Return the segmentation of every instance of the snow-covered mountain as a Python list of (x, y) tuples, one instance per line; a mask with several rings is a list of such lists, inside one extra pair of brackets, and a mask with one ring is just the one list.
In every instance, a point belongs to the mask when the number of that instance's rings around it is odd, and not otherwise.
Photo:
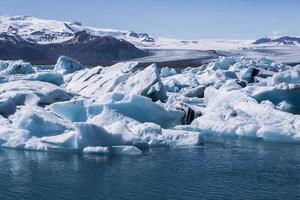
[[(77, 36), (85, 32), (87, 36), (85, 42), (94, 43), (86, 46), (97, 46), (93, 41), (97, 38), (108, 37), (108, 41), (116, 40), (106, 46), (102, 43), (101, 49), (105, 48), (106, 52), (102, 51), (98, 54), (114, 54), (114, 56), (108, 55), (104, 61), (118, 61), (132, 59), (137, 59), (143, 62), (155, 62), (179, 60), (185, 60), (209, 58), (214, 58), (221, 55), (234, 56), (243, 56), (259, 58), (265, 57), (279, 61), (291, 63), (300, 63), (300, 38), (296, 37), (264, 38), (256, 40), (239, 40), (217, 39), (184, 40), (167, 38), (158, 36), (153, 36), (146, 33), (139, 33), (132, 31), (96, 28), (84, 26), (79, 22), (67, 22), (42, 19), (30, 16), (17, 16), (13, 17), (7, 16), (0, 16), (0, 43), (10, 41), (10, 45), (19, 44), (21, 40), (29, 43), (24, 45), (27, 49), (33, 45), (57, 45), (65, 43), (69, 45), (72, 43), (76, 46), (69, 49), (76, 49), (81, 46), (82, 41), (76, 41)], [(95, 52), (90, 52), (94, 55), (83, 58), (76, 55), (82, 55), (82, 52), (77, 52), (75, 56), (62, 51), (57, 53), (68, 55), (82, 62), (92, 57), (95, 60), (103, 60), (101, 55), (94, 57)], [(118, 47), (127, 45), (128, 47), (121, 49)], [(40, 48), (37, 53), (35, 49), (35, 54), (40, 54)], [(8, 57), (0, 57), (0, 59), (8, 59)], [(23, 59), (25, 58), (18, 55), (16, 57)], [(93, 51), (93, 48), (88, 48), (88, 51)], [(5, 53), (11, 55), (11, 51)], [(54, 61), (59, 57), (56, 55)], [(3, 50), (3, 44), (0, 44)], [(8, 48), (16, 48), (12, 46)], [(39, 59), (44, 59), (40, 56)], [(117, 43), (119, 45), (112, 45)]]
[(62, 54), (76, 59), (87, 65), (109, 64), (118, 61), (140, 58), (148, 54), (144, 51), (139, 49), (132, 44), (124, 40), (119, 40), (113, 37), (104, 37), (91, 35), (85, 31), (80, 31), (68, 40), (57, 43), (49, 43), (43, 44), (30, 42), (20, 36), (7, 33), (0, 33), (0, 59), (7, 60), (15, 60), (22, 59), (37, 64), (53, 64)]
[(132, 44), (118, 37), (111, 37), (115, 34), (100, 34), (100, 31), (96, 34), (88, 28), (81, 28), (78, 22), (71, 23), (39, 19), (34, 17), (26, 16), (10, 17), (4, 16), (0, 18), (0, 59), (9, 60), (21, 59), (35, 63), (39, 63), (43, 64), (48, 63), (52, 63), (56, 61), (60, 55), (65, 55), (76, 59), (87, 65), (96, 65), (104, 63), (110, 63), (118, 61), (138, 58), (148, 55), (145, 51), (139, 49)]
[(262, 38), (257, 40), (252, 44), (261, 45), (267, 45), (265, 44), (272, 45), (300, 45), (300, 37), (280, 36), (282, 37), (272, 38)]
[(92, 35), (97, 36), (111, 36), (120, 39), (124, 39), (138, 43), (139, 42), (154, 42), (155, 39), (151, 37), (145, 33), (139, 34), (131, 31), (127, 31), (108, 29), (101, 29), (89, 27), (82, 26), (80, 22), (66, 22), (51, 20), (42, 19), (30, 16), (17, 16), (13, 17), (5, 16), (0, 16), (0, 32), (4, 32), (14, 34), (16, 34), (29, 41), (32, 42), (41, 44), (56, 43), (62, 42), (68, 40), (73, 37), (74, 34), (81, 31), (86, 31)]
[(35, 43), (42, 44), (57, 43), (69, 40), (78, 32), (85, 31), (95, 36), (109, 36), (125, 40), (140, 48), (186, 49), (208, 50), (211, 49), (223, 50), (234, 49), (251, 45), (254, 40), (218, 40), (214, 39), (212, 40), (208, 39), (202, 40), (185, 40), (173, 39), (155, 36), (151, 36), (146, 33), (137, 33), (133, 31), (107, 29), (103, 29), (84, 26), (79, 22), (65, 22), (53, 20), (47, 20), (29, 16), (17, 16), (13, 17), (7, 16), (0, 16), (0, 32), (8, 33), (20, 36), (26, 40)]
[(26, 40), (33, 43), (44, 44), (64, 42), (72, 38), (77, 32), (85, 31), (94, 36), (99, 36), (103, 37), (108, 36), (128, 41), (139, 48), (148, 48), (171, 49), (186, 49), (209, 50), (229, 50), (241, 48), (247, 48), (259, 45), (300, 45), (300, 37), (295, 37), (285, 36), (274, 38), (261, 38), (257, 40), (239, 40), (217, 39), (186, 40), (174, 39), (156, 36), (152, 36), (146, 33), (137, 33), (133, 31), (97, 28), (84, 26), (79, 22), (66, 22), (54, 20), (42, 19), (31, 16), (0, 16), (0, 33), (7, 33), (13, 35), (17, 35)]

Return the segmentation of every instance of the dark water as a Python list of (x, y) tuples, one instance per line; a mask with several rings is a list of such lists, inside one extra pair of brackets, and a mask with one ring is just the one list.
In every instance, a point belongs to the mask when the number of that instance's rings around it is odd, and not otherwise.
[(21, 151), (5, 149), (0, 149), (0, 200), (31, 199), (35, 200), (76, 199), (84, 200), (95, 199), (136, 199), (140, 200), (145, 199), (300, 199), (300, 145), (268, 143), (259, 141), (239, 140), (225, 140), (216, 142), (210, 142), (201, 147), (193, 149), (157, 149), (147, 152), (141, 156), (133, 157), (111, 157), (64, 153), (51, 153), (28, 151)]

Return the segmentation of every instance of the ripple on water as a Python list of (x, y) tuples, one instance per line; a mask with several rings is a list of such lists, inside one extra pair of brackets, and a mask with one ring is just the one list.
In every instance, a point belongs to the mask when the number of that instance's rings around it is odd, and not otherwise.
[(112, 199), (218, 199), (300, 199), (300, 145), (271, 143), (258, 141), (225, 139), (221, 141), (209, 142), (200, 148), (188, 149), (153, 149), (140, 156), (128, 157), (84, 155), (80, 154), (25, 151), (5, 149), (0, 149), (0, 199), (8, 200), (25, 199)]

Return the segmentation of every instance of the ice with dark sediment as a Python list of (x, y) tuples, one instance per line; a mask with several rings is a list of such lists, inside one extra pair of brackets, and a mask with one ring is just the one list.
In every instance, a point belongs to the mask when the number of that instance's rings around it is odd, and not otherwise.
[(267, 59), (255, 59), (226, 57), (195, 68), (187, 68), (176, 71), (170, 68), (159, 70), (155, 64), (142, 69), (137, 62), (128, 62), (118, 63), (110, 67), (101, 67), (87, 68), (76, 61), (63, 56), (53, 69), (41, 69), (22, 61), (0, 61), (0, 146), (4, 147), (34, 150), (57, 151), (78, 151), (86, 153), (103, 154), (140, 155), (144, 149), (164, 146), (173, 148), (196, 146), (204, 142), (205, 135), (258, 138), (269, 141), (284, 142), (300, 142), (300, 98), (300, 66), (293, 67)]

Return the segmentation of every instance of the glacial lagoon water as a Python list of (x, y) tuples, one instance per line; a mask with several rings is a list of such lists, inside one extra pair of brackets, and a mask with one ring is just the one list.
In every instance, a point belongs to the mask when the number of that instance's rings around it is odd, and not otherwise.
[(300, 199), (300, 145), (292, 144), (280, 144), (253, 140), (221, 139), (223, 140), (214, 140), (196, 148), (168, 149), (153, 149), (140, 156), (109, 156), (87, 155), (72, 153), (42, 152), (5, 149), (0, 149), (0, 200), (35, 199), (49, 200), (64, 200), (117, 199), (135, 199), (139, 200), (148, 199), (282, 199)]

